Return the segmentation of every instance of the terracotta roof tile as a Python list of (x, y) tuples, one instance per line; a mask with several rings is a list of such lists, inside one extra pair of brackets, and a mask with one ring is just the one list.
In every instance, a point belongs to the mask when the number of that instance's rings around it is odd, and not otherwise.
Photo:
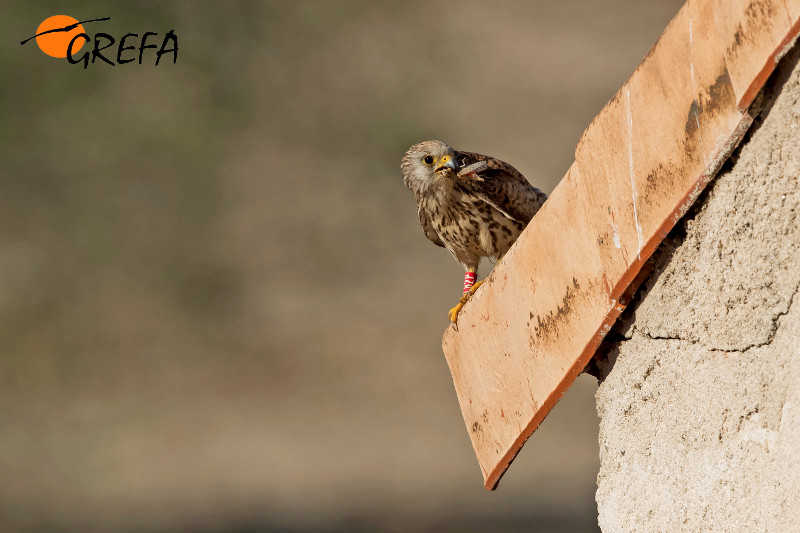
[(493, 489), (521, 447), (588, 362), (621, 311), (643, 264), (687, 210), (743, 137), (752, 120), (746, 110), (774, 68), (776, 62), (800, 32), (800, 0), (688, 0), (634, 73), (586, 129), (576, 148), (574, 163), (522, 236), (460, 313), (458, 329), (448, 328), (442, 342), (466, 424), (488, 489)]

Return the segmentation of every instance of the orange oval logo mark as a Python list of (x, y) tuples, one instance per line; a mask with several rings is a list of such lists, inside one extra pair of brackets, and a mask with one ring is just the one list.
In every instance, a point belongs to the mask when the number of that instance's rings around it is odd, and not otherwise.
[[(77, 19), (66, 15), (55, 15), (44, 20), (39, 26), (36, 31), (37, 36), (36, 39), (37, 44), (43, 52), (53, 57), (60, 58), (65, 58), (67, 55), (67, 49), (70, 42), (75, 36), (81, 33), (85, 33), (84, 29)], [(73, 53), (77, 52), (86, 42), (82, 39), (78, 39), (73, 46)], [(39, 35), (50, 30), (57, 30), (75, 25), (67, 31), (56, 31)]]

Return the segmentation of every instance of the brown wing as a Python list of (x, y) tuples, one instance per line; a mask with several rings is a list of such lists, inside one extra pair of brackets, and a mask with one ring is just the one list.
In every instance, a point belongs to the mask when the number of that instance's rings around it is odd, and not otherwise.
[(481, 161), (486, 161), (489, 167), (478, 172), (477, 176), (482, 179), (472, 179), (468, 176), (461, 183), (466, 186), (479, 197), (511, 219), (527, 224), (544, 203), (547, 197), (545, 193), (537, 188), (532, 186), (522, 174), (509, 164), (497, 159), (480, 154), (467, 152), (456, 152), (459, 162), (459, 168)]
[(421, 208), (418, 208), (418, 213), (419, 221), (427, 238), (432, 242), (437, 245), (441, 247), (445, 247), (444, 243), (434, 229), (432, 225)]

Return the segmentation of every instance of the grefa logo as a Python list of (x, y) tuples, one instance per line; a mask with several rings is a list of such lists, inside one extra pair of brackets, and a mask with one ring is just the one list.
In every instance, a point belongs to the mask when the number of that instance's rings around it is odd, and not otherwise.
[[(178, 39), (173, 30), (169, 30), (160, 40), (160, 46), (156, 44), (159, 40), (158, 32), (126, 33), (119, 40), (107, 33), (99, 32), (91, 36), (84, 29), (84, 24), (110, 20), (110, 16), (80, 21), (68, 15), (55, 15), (44, 20), (37, 29), (35, 35), (19, 42), (22, 46), (34, 39), (41, 50), (46, 54), (56, 58), (66, 58), (70, 64), (83, 64), (84, 69), (88, 68), (89, 63), (104, 63), (113, 66), (136, 62), (141, 65), (144, 59), (154, 54), (149, 49), (156, 50), (154, 64), (158, 66), (164, 55), (171, 56), (173, 64), (177, 62), (178, 54)], [(81, 55), (80, 52), (86, 44), (91, 44)]]

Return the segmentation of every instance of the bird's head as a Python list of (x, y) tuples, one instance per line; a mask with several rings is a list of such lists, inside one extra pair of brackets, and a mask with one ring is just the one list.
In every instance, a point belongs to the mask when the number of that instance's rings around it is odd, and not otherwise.
[(453, 177), (458, 165), (454, 149), (442, 141), (432, 140), (422, 142), (414, 145), (408, 150), (402, 160), (401, 167), (406, 185), (421, 188), (436, 181), (442, 177)]

